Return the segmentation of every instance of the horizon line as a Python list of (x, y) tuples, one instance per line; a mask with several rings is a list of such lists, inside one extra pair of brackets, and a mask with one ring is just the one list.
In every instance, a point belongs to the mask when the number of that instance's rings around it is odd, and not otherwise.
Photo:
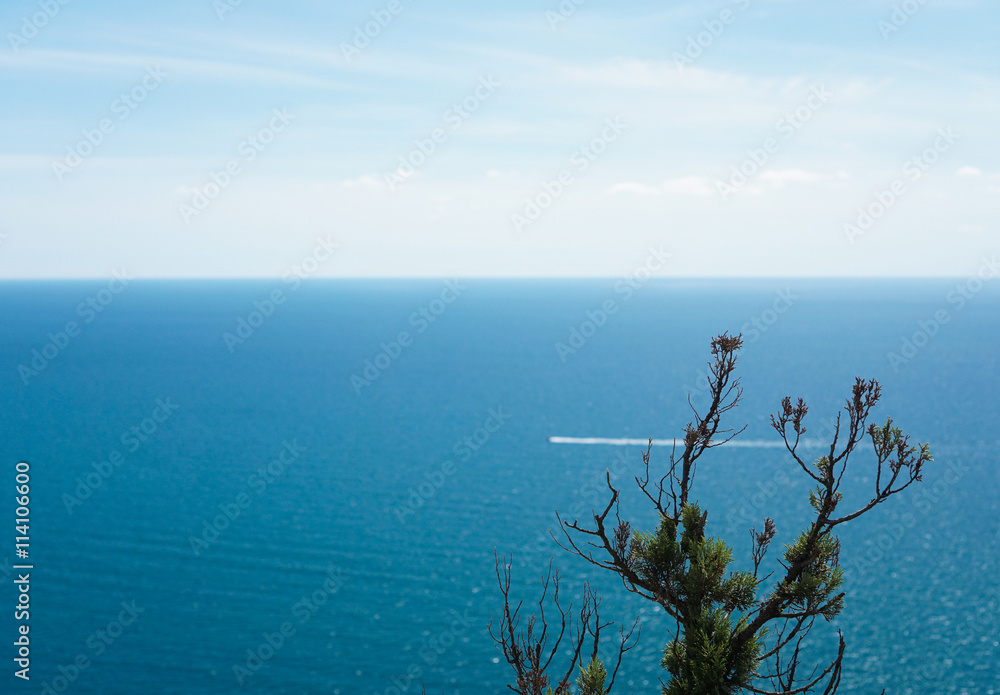
[[(969, 277), (962, 275), (776, 275), (742, 276), (733, 275), (707, 276), (692, 275), (688, 276), (654, 277), (644, 280), (643, 284), (656, 282), (697, 281), (855, 281), (880, 280), (884, 281), (917, 280), (961, 280)], [(330, 276), (299, 278), (301, 282), (362, 280), (366, 281), (417, 280), (440, 281), (457, 279), (464, 280), (494, 280), (517, 281), (544, 280), (602, 280), (621, 279), (628, 276), (619, 274), (606, 275), (452, 275), (364, 275)], [(162, 281), (261, 281), (286, 279), (288, 275), (226, 276), (190, 276), (144, 275), (129, 277), (129, 281), (157, 280)], [(106, 280), (109, 275), (82, 275), (78, 276), (54, 276), (0, 277), (0, 282), (32, 282)]]

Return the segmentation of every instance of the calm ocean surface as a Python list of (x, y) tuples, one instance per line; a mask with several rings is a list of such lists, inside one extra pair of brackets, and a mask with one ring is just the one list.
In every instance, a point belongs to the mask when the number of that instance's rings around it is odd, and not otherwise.
[[(700, 384), (713, 334), (744, 331), (740, 370), (746, 398), (729, 420), (749, 446), (713, 450), (700, 463), (695, 496), (709, 512), (709, 530), (731, 540), (739, 565), (749, 561), (748, 528), (768, 514), (777, 519), (780, 543), (790, 540), (809, 514), (805, 477), (777, 447), (767, 419), (785, 395), (807, 399), (810, 436), (823, 437), (857, 376), (878, 378), (885, 392), (875, 420), (890, 416), (916, 440), (931, 442), (936, 460), (920, 484), (843, 529), (842, 563), (849, 569), (847, 608), (834, 625), (816, 627), (810, 647), (819, 658), (835, 651), (837, 627), (845, 633), (848, 649), (842, 693), (1000, 693), (1000, 404), (1000, 287), (963, 281), (652, 281), (627, 291), (615, 281), (314, 281), (295, 288), (278, 281), (132, 281), (125, 287), (99, 281), (0, 283), (0, 491), (2, 603), (3, 691), (118, 694), (301, 693), (503, 693), (510, 673), (485, 629), (498, 604), (493, 551), (514, 553), (514, 592), (531, 604), (551, 555), (563, 574), (565, 595), (578, 595), (589, 570), (546, 537), (556, 508), (581, 517), (604, 498), (597, 485), (610, 467), (625, 487), (623, 515), (648, 528), (655, 522), (627, 483), (641, 464), (639, 445), (550, 443), (549, 437), (646, 439), (679, 436), (689, 417), (685, 398), (704, 405)], [(595, 575), (607, 619), (643, 619), (643, 645), (629, 655), (614, 692), (656, 694), (667, 627), (660, 614), (606, 576)], [(31, 465), (30, 684), (15, 678), (14, 497), (15, 462)], [(866, 501), (873, 482), (866, 449), (844, 479), (849, 502)], [(272, 307), (266, 302), (277, 288), (285, 301)], [(654, 463), (663, 463), (669, 449), (655, 447)]]

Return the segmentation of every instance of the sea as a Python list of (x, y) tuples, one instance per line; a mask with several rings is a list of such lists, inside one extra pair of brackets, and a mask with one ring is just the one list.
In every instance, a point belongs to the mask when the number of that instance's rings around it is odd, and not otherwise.
[[(802, 674), (835, 655), (839, 630), (847, 643), (840, 693), (1000, 694), (1000, 281), (979, 277), (912, 280), (656, 279), (184, 280), (139, 280), (110, 276), (85, 281), (0, 281), (0, 605), (2, 693), (177, 694), (492, 695), (507, 692), (514, 675), (492, 637), (503, 605), (496, 570), (511, 572), (510, 596), (525, 626), (537, 608), (546, 575), (559, 573), (560, 605), (578, 611), (586, 585), (601, 596), (602, 654), (614, 663), (617, 626), (639, 624), (639, 636), (616, 675), (613, 693), (659, 693), (662, 651), (673, 630), (662, 611), (603, 570), (562, 549), (559, 518), (585, 524), (608, 503), (608, 483), (621, 490), (619, 514), (637, 529), (654, 529), (657, 517), (634, 483), (651, 437), (651, 471), (665, 472), (673, 440), (709, 401), (706, 382), (712, 336), (742, 334), (738, 366), (743, 401), (722, 422), (739, 434), (730, 444), (707, 451), (698, 464), (692, 497), (708, 514), (708, 532), (730, 543), (734, 570), (750, 567), (750, 529), (773, 517), (778, 532), (761, 574), (780, 572), (781, 550), (810, 520), (809, 484), (769, 422), (786, 395), (809, 404), (802, 456), (822, 456), (856, 378), (877, 379), (884, 393), (870, 420), (892, 423), (934, 452), (921, 481), (838, 530), (847, 600), (840, 617), (817, 624), (803, 645)], [(875, 490), (875, 459), (868, 444), (853, 454), (843, 480), (843, 508), (863, 506)], [(557, 645), (556, 608), (545, 602), (554, 681), (566, 672), (570, 638)]]

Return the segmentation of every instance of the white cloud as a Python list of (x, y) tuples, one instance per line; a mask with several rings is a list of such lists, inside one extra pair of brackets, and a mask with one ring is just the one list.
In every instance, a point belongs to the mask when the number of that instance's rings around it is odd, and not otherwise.
[(0, 53), (0, 66), (8, 66), (16, 70), (46, 71), (63, 73), (68, 72), (102, 74), (118, 74), (129, 70), (154, 68), (161, 69), (168, 80), (178, 78), (203, 81), (228, 80), (342, 90), (356, 88), (347, 83), (312, 76), (300, 71), (276, 69), (221, 60), (198, 59), (165, 55), (148, 55), (62, 50), (37, 49), (25, 54), (12, 54)]
[(559, 70), (565, 79), (575, 83), (617, 88), (645, 90), (658, 89), (684, 89), (699, 93), (731, 93), (757, 89), (764, 85), (769, 89), (776, 81), (752, 79), (744, 75), (695, 67), (685, 68), (683, 72), (678, 71), (672, 60), (643, 60), (616, 58), (595, 64), (583, 65), (576, 63), (555, 64), (554, 68)]
[(956, 169), (955, 175), (961, 177), (977, 177), (982, 175), (982, 171), (978, 168), (973, 166), (963, 166), (957, 170)]
[(707, 178), (699, 176), (687, 176), (664, 181), (661, 185), (662, 189), (668, 193), (686, 195), (709, 196), (713, 194), (714, 190), (710, 182)]
[[(343, 182), (343, 186), (346, 188), (378, 188), (382, 185), (377, 175), (375, 174), (364, 174), (354, 179), (350, 179)], [(395, 172), (406, 178), (399, 171)]]
[(46, 169), (50, 167), (53, 161), (53, 158), (40, 155), (28, 155), (8, 154), (4, 153), (0, 155), (0, 169), (24, 170), (39, 169)]
[(658, 195), (661, 191), (656, 187), (645, 184), (632, 182), (622, 182), (609, 186), (608, 193), (629, 193), (641, 195)]
[(776, 170), (766, 170), (761, 173), (760, 177), (761, 181), (770, 183), (776, 187), (782, 187), (787, 183), (808, 183), (818, 181), (821, 177), (817, 174), (797, 168), (792, 169)]
[(628, 193), (640, 195), (659, 195), (663, 193), (682, 195), (691, 195), (707, 197), (713, 194), (714, 190), (709, 179), (701, 176), (685, 176), (677, 178), (665, 180), (658, 186), (634, 182), (623, 182), (612, 185), (608, 190), (609, 193)]

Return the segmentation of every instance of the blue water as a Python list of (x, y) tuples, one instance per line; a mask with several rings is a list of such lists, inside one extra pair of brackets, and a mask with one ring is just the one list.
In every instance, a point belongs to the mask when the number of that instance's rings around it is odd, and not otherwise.
[[(999, 693), (1000, 531), (998, 500), (1000, 289), (987, 284), (958, 303), (952, 289), (966, 281), (652, 281), (627, 295), (612, 281), (466, 281), (449, 292), (443, 281), (315, 281), (296, 289), (276, 282), (134, 281), (116, 295), (96, 281), (0, 284), (0, 463), (1, 575), (13, 571), (15, 462), (31, 465), (30, 684), (13, 676), (16, 586), (3, 579), (3, 692), (138, 693), (415, 693), (505, 693), (509, 672), (485, 628), (498, 605), (493, 552), (514, 552), (514, 592), (531, 604), (551, 555), (562, 572), (564, 596), (578, 596), (586, 577), (602, 592), (607, 619), (642, 619), (644, 637), (618, 677), (617, 693), (655, 693), (667, 627), (661, 613), (562, 551), (546, 536), (557, 508), (579, 516), (604, 499), (597, 486), (608, 467), (622, 474), (623, 515), (646, 527), (654, 520), (626, 482), (640, 464), (639, 446), (550, 444), (549, 436), (625, 438), (678, 437), (689, 418), (685, 395), (704, 405), (698, 384), (713, 334), (745, 330), (740, 366), (746, 396), (728, 424), (749, 427), (739, 439), (762, 446), (711, 450), (698, 469), (696, 496), (709, 513), (710, 530), (732, 540), (739, 564), (748, 561), (748, 527), (768, 514), (776, 518), (781, 548), (809, 515), (804, 477), (773, 443), (768, 417), (784, 395), (803, 396), (810, 405), (811, 436), (827, 436), (822, 421), (836, 415), (856, 375), (879, 378), (885, 390), (877, 420), (889, 415), (916, 439), (931, 442), (936, 459), (919, 485), (843, 529), (843, 564), (849, 569), (847, 609), (831, 626), (818, 626), (808, 647), (818, 658), (833, 651), (838, 627), (849, 642), (841, 693)], [(849, 501), (865, 501), (872, 484), (870, 458), (859, 456), (844, 479)], [(286, 299), (238, 342), (224, 338), (277, 288)], [(615, 310), (594, 332), (583, 323), (610, 299)], [(573, 353), (557, 351), (575, 328), (590, 335)], [(907, 337), (918, 344), (903, 362), (887, 358)], [(248, 649), (268, 658), (247, 666)], [(32, 366), (33, 349), (52, 357)], [(74, 320), (73, 337), (58, 336)]]

